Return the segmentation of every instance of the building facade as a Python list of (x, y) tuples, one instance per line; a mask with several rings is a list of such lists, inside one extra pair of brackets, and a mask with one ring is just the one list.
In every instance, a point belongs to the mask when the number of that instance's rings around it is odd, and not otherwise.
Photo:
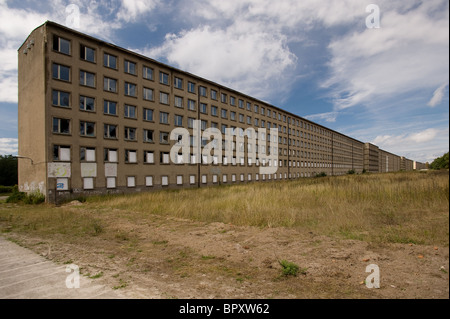
[[(329, 175), (343, 175), (350, 171), (388, 172), (413, 169), (413, 162), (381, 150), (373, 144), (367, 144), (231, 89), (57, 24), (52, 22), (47, 22), (32, 32), (18, 51), (19, 61), (19, 187), (21, 191), (30, 192), (38, 190), (51, 202), (82, 195), (137, 192), (165, 188), (199, 187), (212, 185), (294, 179), (314, 176), (323, 172)], [(207, 137), (192, 139), (196, 126), (202, 134), (213, 128), (222, 134), (218, 144), (210, 153), (210, 163), (197, 150), (211, 142)], [(187, 160), (170, 156), (174, 145), (189, 146), (190, 153)], [(186, 129), (191, 137), (171, 136), (174, 129)], [(224, 135), (231, 130), (237, 135), (233, 141), (226, 140)], [(276, 168), (274, 173), (262, 173), (261, 167)]]

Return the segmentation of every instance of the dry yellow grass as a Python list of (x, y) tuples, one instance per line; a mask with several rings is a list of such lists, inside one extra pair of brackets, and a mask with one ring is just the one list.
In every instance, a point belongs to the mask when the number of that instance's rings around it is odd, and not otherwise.
[(16, 230), (63, 233), (69, 235), (79, 236), (101, 232), (103, 226), (115, 219), (114, 215), (140, 223), (153, 214), (194, 220), (204, 222), (221, 222), (241, 226), (274, 227), (294, 227), (317, 234), (370, 241), (383, 242), (448, 245), (449, 227), (449, 176), (447, 171), (422, 173), (415, 172), (374, 175), (353, 175), (338, 177), (330, 177), (283, 182), (276, 182), (172, 191), (166, 191), (119, 196), (91, 198), (77, 210), (68, 212), (64, 209), (47, 205), (33, 206), (17, 206), (7, 208), (4, 203), (0, 210), (0, 222), (5, 221)]
[(90, 200), (89, 206), (93, 208), (99, 205), (104, 208), (114, 208), (133, 213), (130, 218), (142, 219), (151, 214), (196, 220), (204, 222), (222, 222), (242, 226), (275, 227), (298, 227), (324, 235), (339, 235), (349, 238), (384, 242), (417, 243), (439, 243), (448, 245), (448, 237), (449, 187), (448, 172), (434, 172), (424, 173), (412, 172), (375, 175), (357, 175), (300, 180), (292, 182), (279, 182), (171, 191), (114, 197), (105, 200), (100, 198)]

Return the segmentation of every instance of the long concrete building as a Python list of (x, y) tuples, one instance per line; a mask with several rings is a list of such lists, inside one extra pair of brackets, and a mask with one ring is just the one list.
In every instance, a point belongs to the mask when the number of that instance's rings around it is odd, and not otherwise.
[[(19, 115), (19, 188), (25, 192), (41, 191), (49, 202), (90, 195), (138, 192), (167, 188), (199, 187), (212, 185), (296, 179), (315, 176), (322, 172), (328, 175), (343, 175), (352, 170), (357, 173), (365, 171), (376, 173), (423, 168), (423, 164), (387, 152), (374, 145), (362, 142), (237, 91), (55, 23), (48, 21), (31, 33), (18, 51)], [(221, 146), (213, 149), (210, 162), (197, 149), (208, 144), (208, 139), (203, 137), (198, 143), (193, 137), (197, 124), (203, 133), (210, 128), (217, 129), (225, 136), (231, 129), (237, 137), (231, 141), (223, 138)], [(188, 158), (174, 160), (170, 153), (175, 145), (187, 145), (190, 151)], [(174, 129), (185, 129), (191, 134), (190, 141), (171, 136)], [(263, 173), (262, 166), (275, 168), (272, 173)], [(231, 156), (222, 156), (227, 150)]]

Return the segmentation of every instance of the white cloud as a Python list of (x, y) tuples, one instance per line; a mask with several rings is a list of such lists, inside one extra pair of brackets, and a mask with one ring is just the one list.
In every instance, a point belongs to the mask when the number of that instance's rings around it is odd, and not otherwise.
[(288, 91), (289, 85), (292, 78), (292, 71), (296, 65), (296, 57), (290, 51), (286, 44), (286, 39), (283, 35), (260, 32), (252, 32), (240, 25), (233, 25), (225, 29), (216, 29), (206, 26), (175, 34), (167, 35), (164, 43), (161, 47), (148, 50), (148, 55), (158, 58), (166, 58), (170, 64), (178, 66), (182, 69), (192, 72), (198, 75), (231, 87), (243, 92), (267, 100), (273, 93), (281, 94)]
[[(329, 67), (332, 73), (323, 84), (325, 88), (330, 89), (336, 111), (358, 105), (378, 105), (384, 100), (395, 98), (403, 94), (414, 94), (420, 91), (437, 87), (448, 80), (449, 32), (448, 1), (430, 1), (434, 7), (424, 3), (405, 12), (398, 8), (392, 8), (383, 12), (381, 29), (367, 29), (337, 38), (329, 44), (329, 49), (331, 56)], [(434, 12), (438, 4), (446, 6), (446, 10), (438, 13)]]
[(397, 135), (382, 135), (378, 136), (371, 142), (383, 149), (405, 157), (424, 162), (431, 161), (436, 157), (435, 154), (443, 154), (448, 151), (449, 142), (448, 137), (449, 132), (448, 128), (444, 129), (437, 129), (431, 128), (419, 132)]
[(434, 107), (440, 104), (444, 98), (445, 90), (448, 86), (449, 84), (447, 83), (445, 83), (439, 87), (434, 93), (432, 98), (427, 105), (431, 107)]
[(322, 113), (305, 116), (306, 119), (313, 121), (320, 121), (322, 120), (329, 123), (335, 123), (338, 115), (338, 112), (324, 112), (326, 113)]
[(0, 138), (0, 155), (17, 155), (18, 151), (18, 139), (12, 138)]
[(151, 11), (159, 4), (160, 0), (121, 0), (121, 8), (117, 16), (121, 20), (126, 22), (130, 22), (134, 21), (139, 17)]

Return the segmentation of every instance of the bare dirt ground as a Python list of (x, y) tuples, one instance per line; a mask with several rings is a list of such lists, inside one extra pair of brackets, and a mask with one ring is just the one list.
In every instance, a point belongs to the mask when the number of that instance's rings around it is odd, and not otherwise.
[[(407, 244), (373, 244), (360, 241), (339, 239), (322, 236), (297, 229), (241, 227), (219, 223), (210, 224), (156, 216), (152, 216), (140, 223), (126, 218), (109, 222), (100, 236), (88, 236), (68, 240), (63, 234), (38, 237), (31, 232), (26, 234), (10, 232), (5, 236), (59, 263), (73, 263), (79, 266), (83, 274), (115, 289), (120, 289), (120, 293), (130, 298), (208, 298), (222, 299), (251, 298), (262, 299), (301, 298), (449, 298), (449, 248)], [(371, 264), (379, 265), (381, 280), (381, 289), (368, 289), (364, 283), (368, 275), (366, 267)], [(287, 260), (300, 266), (302, 272), (296, 277), (281, 277), (281, 267), (277, 260)]]

